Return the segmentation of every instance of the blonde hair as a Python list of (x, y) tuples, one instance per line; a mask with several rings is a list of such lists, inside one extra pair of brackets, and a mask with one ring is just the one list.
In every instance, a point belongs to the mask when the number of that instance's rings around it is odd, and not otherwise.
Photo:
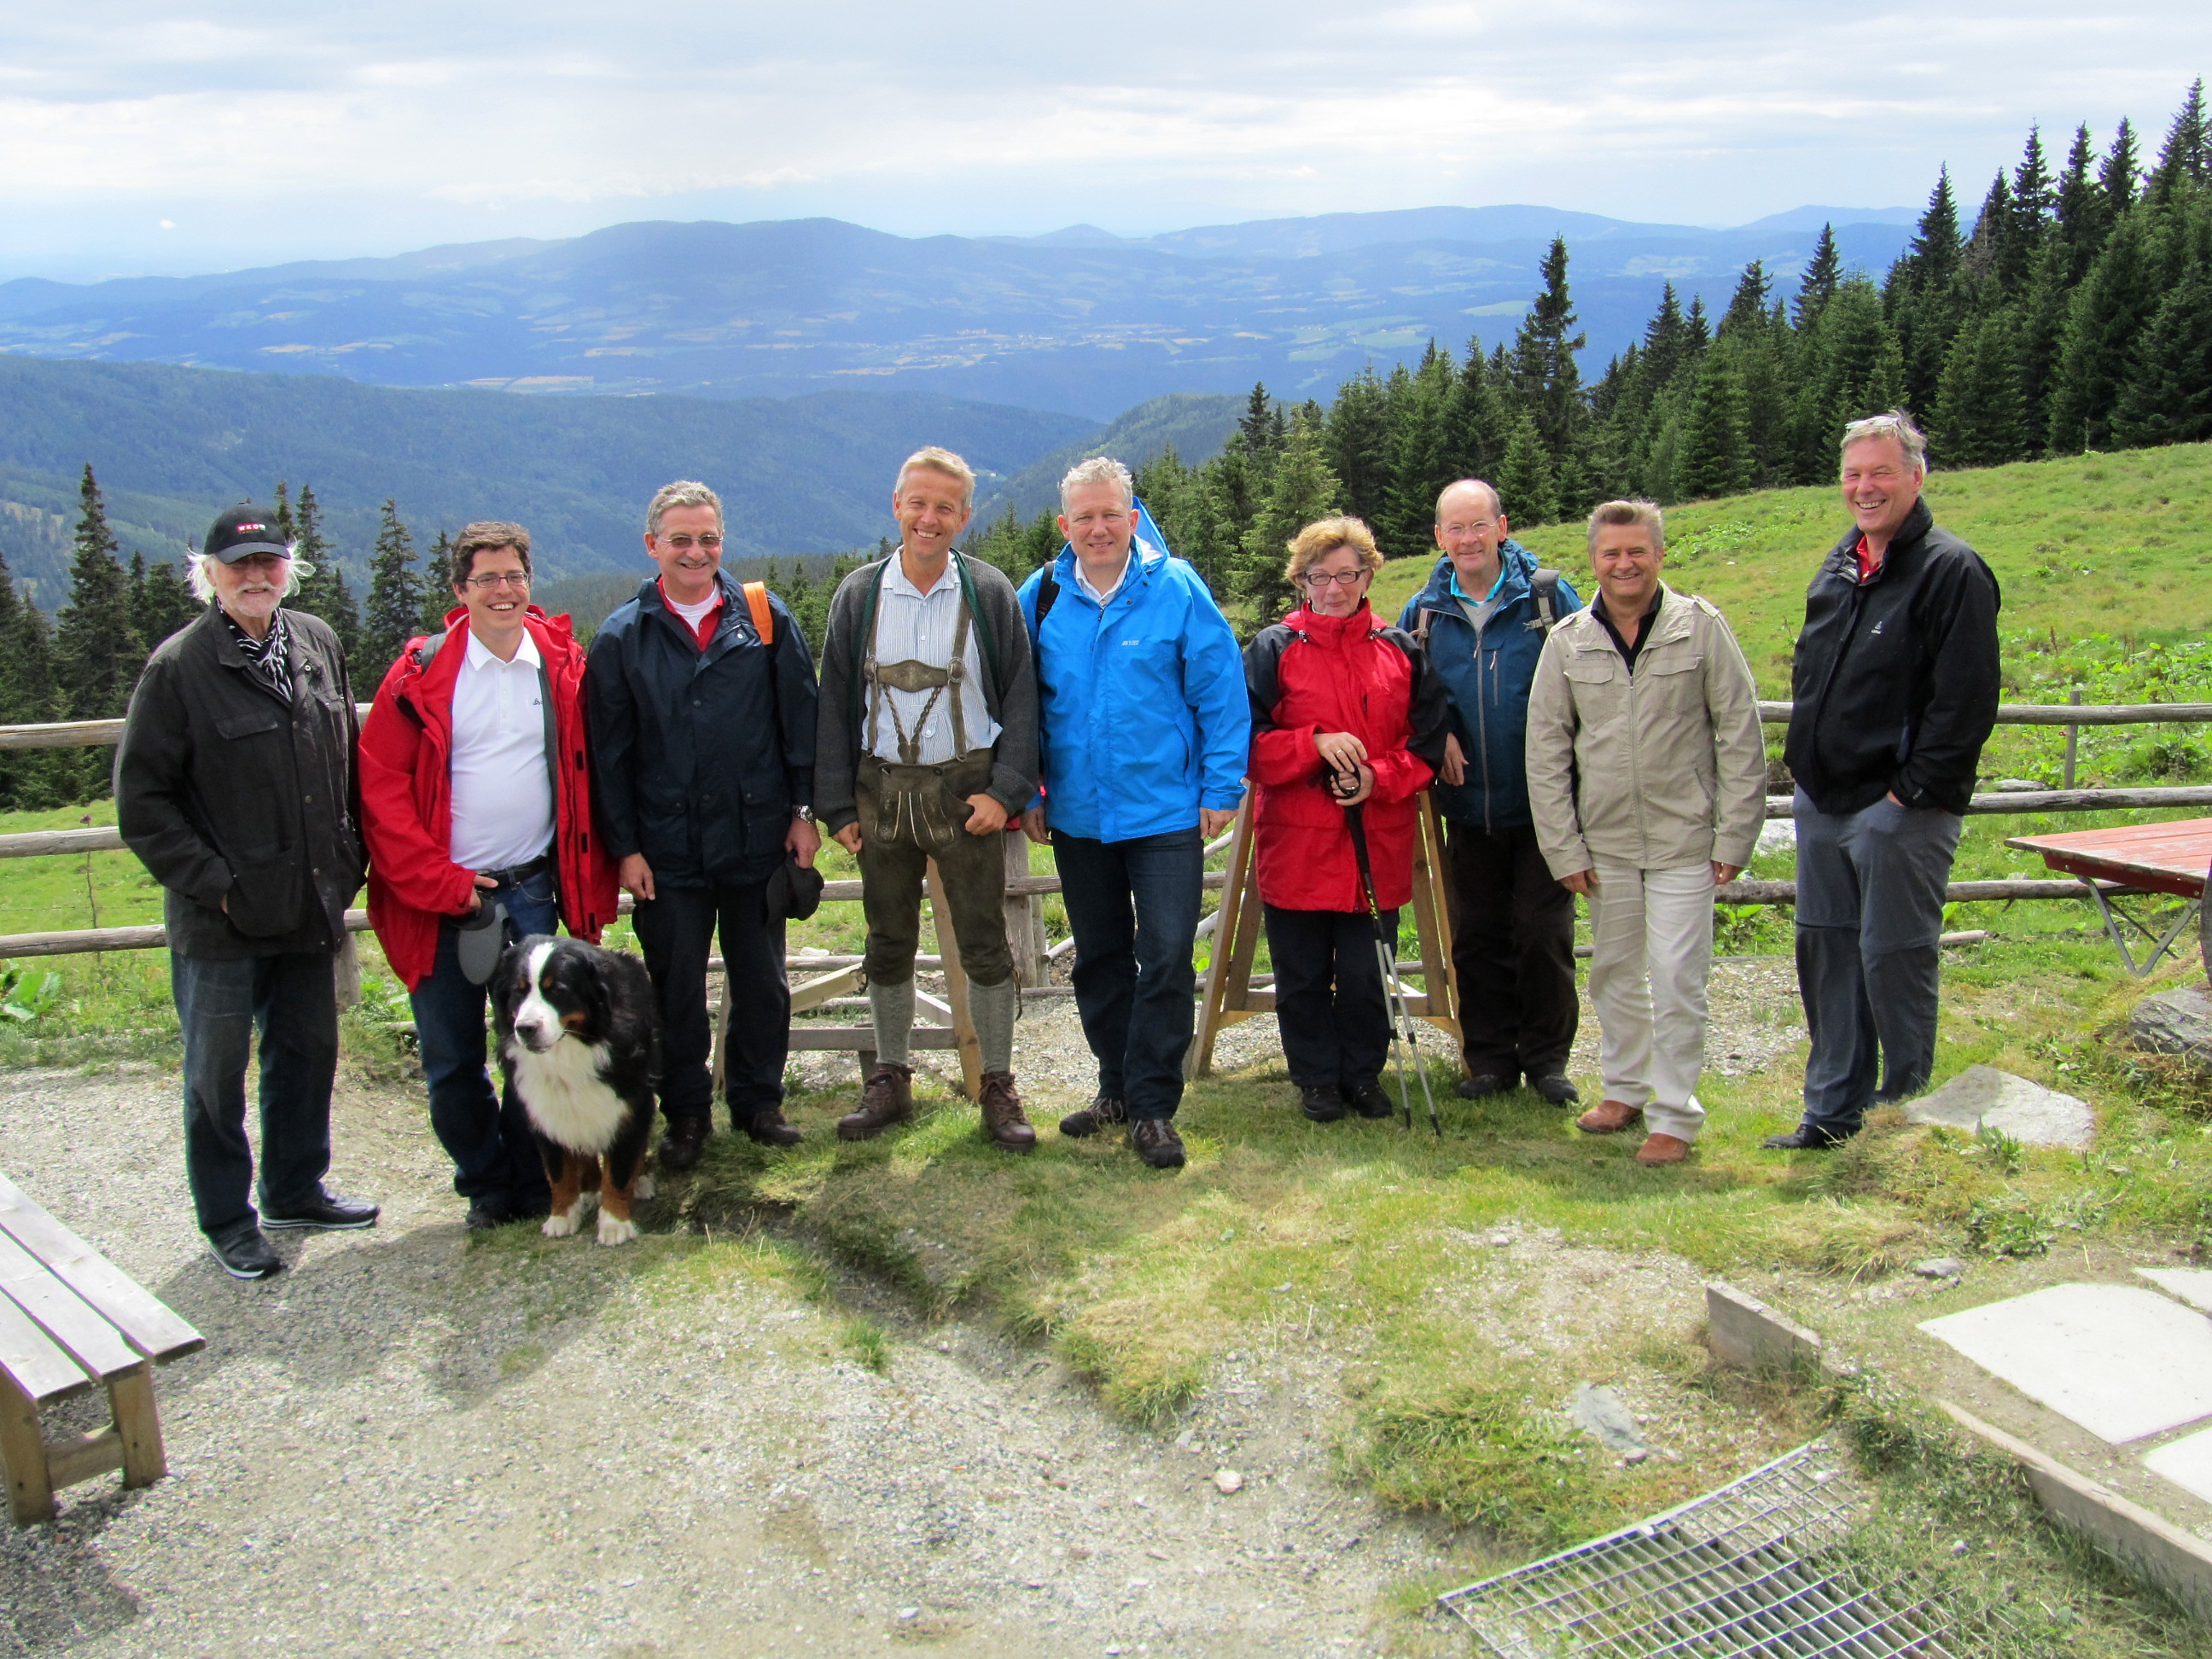
[(1066, 507), (1072, 489), (1091, 483), (1110, 483), (1115, 487), (1125, 507), (1133, 505), (1133, 478), (1129, 470), (1123, 463), (1108, 457), (1099, 456), (1083, 460), (1069, 469), (1060, 480), (1060, 491), (1063, 512)]
[(1340, 548), (1351, 547), (1360, 555), (1362, 568), (1370, 572), (1379, 569), (1384, 562), (1371, 532), (1363, 520), (1352, 516), (1333, 516), (1307, 525), (1286, 547), (1290, 556), (1285, 572), (1286, 580), (1297, 586), (1312, 565)]
[(1642, 499), (1623, 499), (1601, 503), (1590, 514), (1588, 522), (1588, 550), (1594, 555), (1601, 527), (1639, 525), (1649, 531), (1655, 550), (1664, 551), (1663, 519), (1661, 508), (1655, 503)]
[(919, 468), (933, 471), (959, 481), (963, 487), (963, 506), (972, 506), (975, 490), (975, 475), (971, 466), (957, 453), (937, 446), (926, 446), (912, 454), (902, 464), (895, 481), (895, 495), (903, 489), (905, 478), (911, 471)]

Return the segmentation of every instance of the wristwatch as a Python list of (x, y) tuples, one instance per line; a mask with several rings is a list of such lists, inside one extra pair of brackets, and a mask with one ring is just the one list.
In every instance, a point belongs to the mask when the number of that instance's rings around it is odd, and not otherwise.
[(793, 817), (805, 822), (814, 822), (816, 816), (811, 806), (805, 805), (794, 805), (793, 811)]

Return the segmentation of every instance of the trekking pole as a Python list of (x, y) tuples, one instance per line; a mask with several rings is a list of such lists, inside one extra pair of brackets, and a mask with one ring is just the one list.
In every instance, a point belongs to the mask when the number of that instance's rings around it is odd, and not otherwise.
[(1386, 1021), (1391, 1027), (1392, 1049), (1407, 1131), (1413, 1126), (1405, 1055), (1411, 1050), (1413, 1073), (1420, 1080), (1433, 1133), (1441, 1140), (1441, 1127), (1433, 1094), (1418, 1047), (1413, 1020), (1395, 969), (1395, 940), (1386, 933), (1375, 887), (1361, 805), (1354, 803), (1345, 809), (1382, 980)]

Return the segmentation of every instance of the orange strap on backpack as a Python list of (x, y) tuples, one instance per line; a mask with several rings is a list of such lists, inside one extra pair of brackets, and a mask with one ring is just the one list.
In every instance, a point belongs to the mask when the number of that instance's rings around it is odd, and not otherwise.
[(743, 584), (743, 590), (755, 629), (763, 645), (772, 645), (774, 638), (774, 623), (768, 591), (763, 582), (751, 581)]

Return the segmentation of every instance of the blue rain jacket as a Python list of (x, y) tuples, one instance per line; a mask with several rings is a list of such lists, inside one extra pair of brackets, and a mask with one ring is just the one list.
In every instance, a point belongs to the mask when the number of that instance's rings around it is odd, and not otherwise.
[[(1449, 690), (1453, 725), (1466, 760), (1466, 782), (1455, 787), (1437, 781), (1433, 790), (1437, 809), (1446, 818), (1492, 830), (1528, 826), (1532, 821), (1526, 785), (1525, 753), (1527, 708), (1534, 673), (1547, 638), (1529, 586), (1538, 561), (1510, 537), (1500, 544), (1501, 578), (1498, 605), (1479, 637), (1451, 589), (1455, 568), (1449, 557), (1439, 557), (1427, 585), (1406, 604), (1398, 625), (1418, 636), (1423, 611), (1428, 612), (1428, 660)], [(1558, 586), (1555, 623), (1583, 607), (1583, 602), (1563, 574)]]
[[(1032, 641), (1040, 693), (1039, 757), (1048, 820), (1054, 830), (1109, 843), (1195, 828), (1200, 809), (1233, 810), (1242, 799), (1250, 741), (1250, 718), (1241, 653), (1231, 628), (1199, 574), (1169, 551), (1165, 539), (1139, 502), (1129, 568), (1103, 610), (1075, 581), (1075, 554), (1066, 544), (1050, 566), (1032, 574), (1018, 592)], [(1048, 569), (1059, 591), (1041, 628), (1037, 620), (1038, 598)]]

